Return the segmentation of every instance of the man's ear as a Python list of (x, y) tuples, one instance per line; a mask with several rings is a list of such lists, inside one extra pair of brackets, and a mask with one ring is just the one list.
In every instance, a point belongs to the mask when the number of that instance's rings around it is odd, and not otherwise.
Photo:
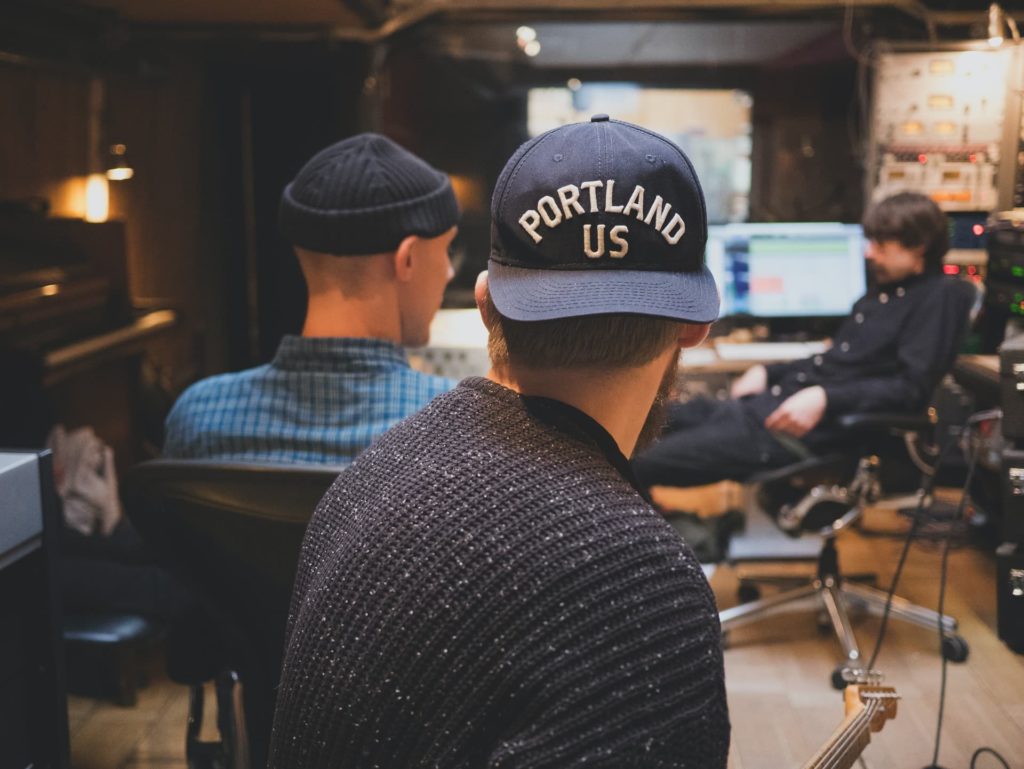
[(414, 252), (420, 239), (417, 236), (411, 235), (403, 239), (394, 252), (394, 263), (395, 275), (398, 281), (403, 282), (409, 282), (413, 276), (413, 266)]
[(913, 255), (915, 259), (923, 270), (926, 265), (926, 260), (925, 253), (926, 249), (925, 244), (908, 249)]
[(485, 269), (477, 277), (474, 289), (474, 295), (477, 307), (481, 315), (485, 328), (491, 329), (496, 320), (493, 316), (493, 303), (488, 301), (488, 274)]
[(710, 323), (697, 324), (691, 323), (683, 324), (678, 337), (678, 342), (681, 348), (686, 348), (695, 347), (701, 344), (708, 336), (710, 329)]

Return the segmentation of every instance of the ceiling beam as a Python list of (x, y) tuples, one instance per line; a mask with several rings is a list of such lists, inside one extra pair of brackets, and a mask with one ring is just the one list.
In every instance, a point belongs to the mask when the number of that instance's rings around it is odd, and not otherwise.
[[(401, 31), (435, 16), (486, 13), (494, 14), (502, 13), (521, 18), (524, 13), (548, 15), (569, 16), (585, 13), (601, 13), (611, 18), (632, 19), (638, 13), (672, 14), (681, 12), (742, 10), (759, 11), (769, 10), (783, 13), (841, 9), (834, 0), (776, 0), (768, 5), (762, 0), (632, 0), (627, 6), (618, 0), (544, 0), (400, 0), (395, 6), (404, 6), (374, 29), (362, 30), (347, 28), (335, 28), (330, 35), (335, 39), (367, 43), (380, 42)], [(891, 8), (899, 10), (930, 25), (931, 11), (919, 0), (848, 0), (848, 5), (855, 8)]]

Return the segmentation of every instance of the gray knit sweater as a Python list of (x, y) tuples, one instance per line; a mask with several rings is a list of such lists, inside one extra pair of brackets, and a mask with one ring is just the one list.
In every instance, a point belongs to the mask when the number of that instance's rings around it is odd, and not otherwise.
[(411, 767), (522, 769), (575, 767), (715, 769), (726, 766), (729, 735), (718, 618), (713, 597), (694, 555), (608, 459), (609, 435), (579, 411), (584, 428), (546, 419), (515, 393), (485, 379), (469, 379), (387, 433), (341, 474), (319, 505), (307, 532), (294, 595), (271, 750), (271, 769), (401, 769)]

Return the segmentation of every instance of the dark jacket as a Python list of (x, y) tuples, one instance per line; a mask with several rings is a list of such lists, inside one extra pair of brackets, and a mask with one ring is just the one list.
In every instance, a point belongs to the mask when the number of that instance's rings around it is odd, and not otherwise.
[(835, 431), (834, 418), (846, 414), (868, 412), (914, 412), (925, 408), (943, 375), (950, 370), (962, 339), (976, 291), (968, 283), (939, 274), (925, 273), (894, 284), (873, 288), (855, 304), (849, 317), (842, 323), (829, 350), (806, 360), (768, 365), (768, 390), (748, 400), (748, 406), (763, 420), (784, 400), (801, 389), (821, 384), (829, 401), (824, 421), (804, 439), (810, 444), (827, 441)]
[(272, 769), (525, 768), (607, 767), (721, 769), (726, 766), (729, 736), (719, 624), (713, 596), (693, 554), (618, 469), (626, 459), (609, 457), (607, 432), (581, 412), (574, 427), (563, 424), (571, 406), (552, 419), (513, 392), (485, 379), (469, 379), (384, 435), (345, 471), (323, 499), (308, 529), (294, 595), (270, 759)]

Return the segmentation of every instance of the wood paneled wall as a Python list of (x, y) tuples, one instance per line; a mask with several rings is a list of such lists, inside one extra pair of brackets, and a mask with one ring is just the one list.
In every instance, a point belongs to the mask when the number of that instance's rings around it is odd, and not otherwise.
[(110, 217), (125, 221), (129, 287), (133, 302), (140, 307), (171, 307), (181, 314), (178, 332), (153, 347), (151, 358), (174, 379), (184, 381), (193, 377), (197, 368), (215, 368), (224, 357), (222, 303), (223, 272), (215, 252), (220, 234), (203, 207), (206, 201), (217, 198), (204, 165), (215, 150), (204, 142), (204, 74), (202, 56), (185, 49), (167, 51), (158, 74), (141, 75), (80, 70), (58, 65), (0, 66), (0, 190), (0, 202), (36, 197), (47, 198), (53, 214), (81, 216), (84, 204), (84, 178), (90, 169), (90, 82), (96, 77), (102, 82), (104, 97), (99, 116), (100, 161), (105, 161), (109, 143), (125, 143), (136, 175), (129, 181), (109, 183)]

